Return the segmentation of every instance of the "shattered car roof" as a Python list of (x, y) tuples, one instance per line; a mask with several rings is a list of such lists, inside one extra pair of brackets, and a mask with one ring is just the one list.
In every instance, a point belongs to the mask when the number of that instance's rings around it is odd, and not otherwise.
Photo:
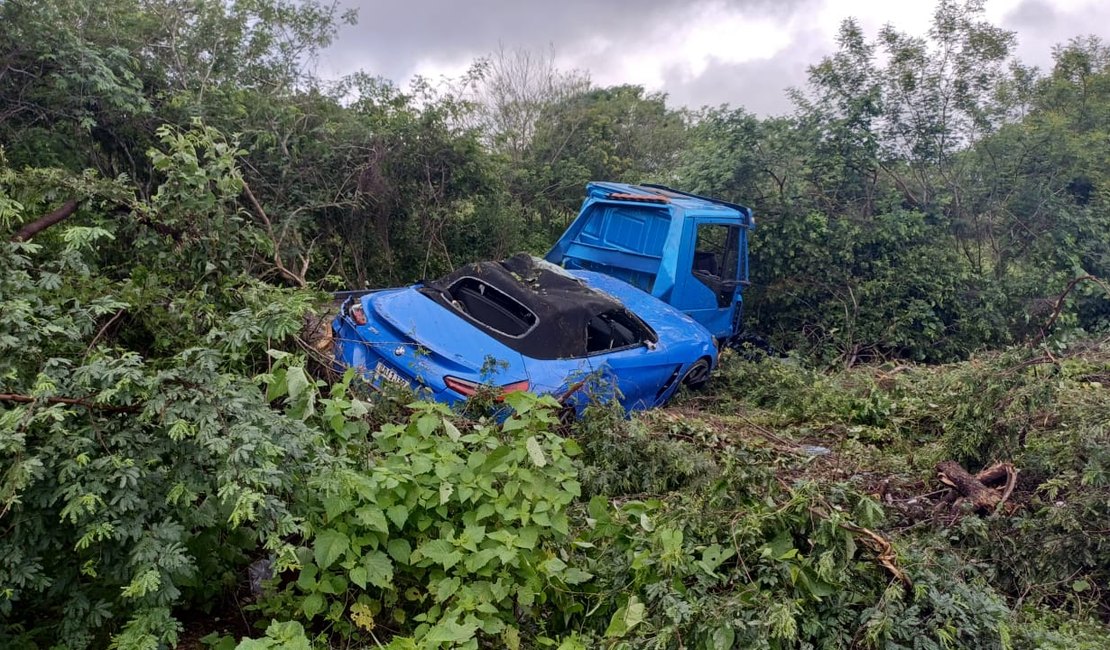
[(587, 356), (586, 330), (591, 320), (599, 315), (614, 311), (620, 311), (642, 321), (626, 309), (622, 303), (607, 294), (592, 288), (555, 265), (525, 253), (520, 253), (502, 261), (487, 261), (468, 264), (439, 279), (426, 282), (420, 292), (448, 309), (460, 311), (452, 301), (450, 291), (457, 282), (466, 278), (475, 278), (497, 289), (523, 305), (536, 316), (536, 324), (519, 336), (511, 336), (474, 319), (469, 320), (488, 334), (520, 353), (536, 359), (557, 359)]

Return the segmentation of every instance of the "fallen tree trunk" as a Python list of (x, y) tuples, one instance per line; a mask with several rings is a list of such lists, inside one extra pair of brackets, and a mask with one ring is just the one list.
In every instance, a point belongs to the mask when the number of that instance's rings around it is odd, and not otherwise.
[(971, 502), (976, 511), (982, 514), (992, 513), (1001, 501), (1001, 496), (994, 490), (986, 486), (981, 480), (969, 473), (955, 461), (942, 461), (935, 466), (941, 482), (952, 487), (964, 498)]

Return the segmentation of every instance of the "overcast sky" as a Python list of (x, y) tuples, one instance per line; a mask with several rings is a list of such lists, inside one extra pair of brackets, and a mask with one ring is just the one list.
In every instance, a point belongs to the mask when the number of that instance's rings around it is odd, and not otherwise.
[[(891, 23), (905, 32), (924, 33), (935, 8), (930, 0), (341, 0), (340, 5), (359, 9), (359, 24), (344, 29), (331, 49), (320, 57), (319, 73), (333, 77), (360, 69), (405, 84), (416, 73), (435, 79), (462, 74), (475, 59), (499, 49), (523, 48), (544, 52), (553, 47), (559, 67), (586, 69), (597, 86), (631, 83), (666, 92), (672, 104), (696, 107), (729, 103), (763, 115), (789, 112), (785, 88), (804, 85), (807, 67), (835, 49), (835, 34), (842, 19), (855, 16), (871, 38), (883, 24)], [(1110, 42), (1110, 0), (987, 0), (987, 17), (994, 23), (1018, 33), (1018, 56), (1027, 63), (1049, 68), (1052, 46), (1078, 35), (1095, 34)]]

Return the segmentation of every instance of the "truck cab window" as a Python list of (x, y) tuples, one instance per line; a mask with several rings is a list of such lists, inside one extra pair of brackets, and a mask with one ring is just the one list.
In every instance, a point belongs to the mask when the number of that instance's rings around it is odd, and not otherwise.
[(726, 307), (731, 304), (734, 292), (738, 284), (740, 233), (739, 226), (723, 224), (704, 224), (697, 227), (696, 243), (691, 271), (694, 277), (713, 291), (719, 307)]

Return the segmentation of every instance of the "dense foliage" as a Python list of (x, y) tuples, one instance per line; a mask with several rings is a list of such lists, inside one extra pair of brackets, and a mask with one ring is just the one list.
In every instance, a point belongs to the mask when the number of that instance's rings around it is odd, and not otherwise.
[[(1053, 70), (1042, 73), (1013, 61), (1014, 36), (982, 21), (981, 2), (942, 2), (926, 38), (885, 30), (873, 42), (847, 21), (838, 52), (813, 66), (792, 116), (760, 118), (731, 107), (683, 111), (637, 86), (600, 87), (527, 52), (496, 52), (461, 79), (402, 88), (367, 73), (326, 81), (305, 72), (352, 16), (313, 0), (14, 0), (0, 3), (0, 520), (0, 647), (156, 648), (203, 641), (219, 648), (393, 647), (624, 648), (1096, 648), (1105, 642), (1110, 611), (1108, 351), (1093, 335), (1110, 325), (1110, 268), (1110, 47), (1092, 38), (1060, 45)], [(301, 336), (331, 290), (412, 281), (466, 261), (546, 248), (572, 215), (590, 179), (661, 182), (750, 204), (762, 220), (753, 242), (746, 322), (795, 358), (750, 364), (731, 356), (709, 393), (686, 397), (672, 409), (631, 419), (600, 404), (572, 427), (562, 423), (553, 400), (522, 394), (457, 413), (401, 395), (371, 395), (354, 375), (315, 379), (319, 351)], [(1007, 507), (980, 517), (934, 497), (933, 464), (948, 458), (975, 470), (1004, 459), (1022, 470)]]
[[(140, 197), (150, 198), (159, 182), (155, 162), (145, 155), (166, 125), (185, 130), (196, 119), (238, 139), (252, 203), (242, 202), (265, 230), (264, 248), (255, 252), (255, 275), (297, 287), (318, 280), (333, 288), (398, 283), (435, 275), (460, 262), (500, 256), (518, 249), (543, 250), (573, 214), (586, 180), (658, 181), (752, 205), (762, 222), (751, 257), (755, 284), (748, 293), (748, 328), (827, 364), (891, 357), (941, 362), (1036, 335), (1069, 280), (1083, 275), (1106, 276), (1110, 250), (1106, 176), (1110, 47), (1094, 38), (1078, 38), (1056, 48), (1054, 68), (1044, 74), (1013, 59), (1014, 35), (983, 21), (982, 0), (940, 2), (929, 34), (916, 38), (887, 27), (872, 40), (851, 19), (842, 26), (839, 51), (811, 67), (809, 86), (792, 92), (796, 110), (788, 117), (759, 118), (728, 106), (691, 112), (668, 106), (664, 95), (629, 86), (595, 88), (584, 73), (558, 71), (549, 56), (501, 51), (477, 62), (464, 78), (436, 83), (421, 79), (405, 91), (367, 72), (332, 81), (313, 77), (305, 68), (354, 17), (320, 3), (283, 0), (184, 3), (66, 0), (59, 2), (8, 2), (1, 7), (0, 138), (10, 168), (48, 168), (66, 176), (127, 177)], [(1103, 290), (1084, 282), (1064, 304), (1064, 322), (1092, 330), (1106, 326), (1110, 305)], [(54, 200), (88, 198), (76, 188)]]

